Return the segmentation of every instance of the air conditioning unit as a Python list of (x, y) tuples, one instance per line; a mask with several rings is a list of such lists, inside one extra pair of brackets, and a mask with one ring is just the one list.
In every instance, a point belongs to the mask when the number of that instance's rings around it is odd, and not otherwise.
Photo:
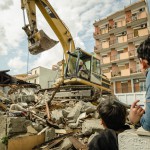
[(139, 12), (143, 12), (145, 9), (146, 8), (143, 8), (139, 9)]
[(142, 24), (141, 27), (142, 28), (146, 28), (148, 26), (146, 24)]
[(125, 30), (123, 33), (122, 31), (122, 35), (126, 35), (127, 34)]

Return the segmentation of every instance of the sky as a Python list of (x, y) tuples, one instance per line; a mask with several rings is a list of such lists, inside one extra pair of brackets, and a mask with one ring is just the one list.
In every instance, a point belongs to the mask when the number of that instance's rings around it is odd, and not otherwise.
[[(63, 59), (63, 48), (59, 42), (56, 46), (49, 50), (37, 55), (32, 55), (28, 52), (28, 48), (27, 37), (25, 33), (22, 29), (23, 25), (24, 27), (23, 14), (21, 8), (21, 0), (6, 0), (4, 1), (0, 1), (0, 19), (1, 17), (0, 26), (0, 70), (10, 70), (9, 74), (13, 75), (26, 73), (30, 70), (36, 67), (41, 66), (48, 68), (50, 68), (59, 61)], [(81, 48), (89, 53), (94, 51), (94, 40), (93, 36), (94, 28), (93, 23), (97, 20), (104, 18), (112, 13), (113, 13), (122, 9), (126, 6), (130, 4), (130, 2), (135, 2), (139, 0), (80, 0), (76, 0), (72, 1), (68, 0), (48, 0), (51, 4), (59, 16), (65, 23), (69, 29), (73, 37), (76, 46)], [(38, 29), (43, 29), (52, 39), (58, 40), (58, 39), (43, 17), (39, 10), (37, 10), (37, 19)]]

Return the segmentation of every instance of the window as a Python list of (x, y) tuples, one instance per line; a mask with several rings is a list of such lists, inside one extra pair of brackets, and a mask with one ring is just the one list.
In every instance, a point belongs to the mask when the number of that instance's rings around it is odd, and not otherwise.
[(37, 74), (37, 71), (35, 69), (35, 74)]
[(36, 79), (34, 79), (34, 83), (36, 84)]
[(140, 92), (145, 91), (146, 91), (146, 82), (145, 81), (141, 81), (139, 84), (140, 88)]
[(100, 70), (100, 60), (97, 59), (93, 57), (93, 63), (92, 68), (92, 72), (99, 74), (101, 73)]

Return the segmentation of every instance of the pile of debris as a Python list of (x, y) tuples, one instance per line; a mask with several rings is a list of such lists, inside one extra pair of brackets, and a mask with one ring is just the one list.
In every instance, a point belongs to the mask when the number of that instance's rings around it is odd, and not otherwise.
[(95, 133), (104, 129), (100, 124), (99, 116), (96, 110), (99, 100), (95, 102), (87, 102), (75, 100), (55, 100), (54, 98), (51, 102), (49, 106), (50, 95), (46, 92), (43, 94), (40, 93), (36, 94), (36, 90), (31, 88), (21, 88), (11, 93), (9, 92), (5, 93), (1, 91), (0, 94), (0, 109), (1, 119), (2, 115), (6, 123), (2, 124), (5, 132), (1, 132), (0, 139), (1, 137), (3, 143), (7, 145), (8, 150), (19, 150), (42, 149), (46, 150), (50, 149), (60, 150), (87, 149), (87, 146), (90, 141), (95, 135)]

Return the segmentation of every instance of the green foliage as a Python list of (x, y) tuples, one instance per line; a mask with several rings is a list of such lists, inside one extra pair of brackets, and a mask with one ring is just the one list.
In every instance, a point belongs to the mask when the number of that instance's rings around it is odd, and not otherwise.
[(6, 145), (8, 144), (8, 138), (9, 137), (5, 136), (1, 138), (2, 143)]

